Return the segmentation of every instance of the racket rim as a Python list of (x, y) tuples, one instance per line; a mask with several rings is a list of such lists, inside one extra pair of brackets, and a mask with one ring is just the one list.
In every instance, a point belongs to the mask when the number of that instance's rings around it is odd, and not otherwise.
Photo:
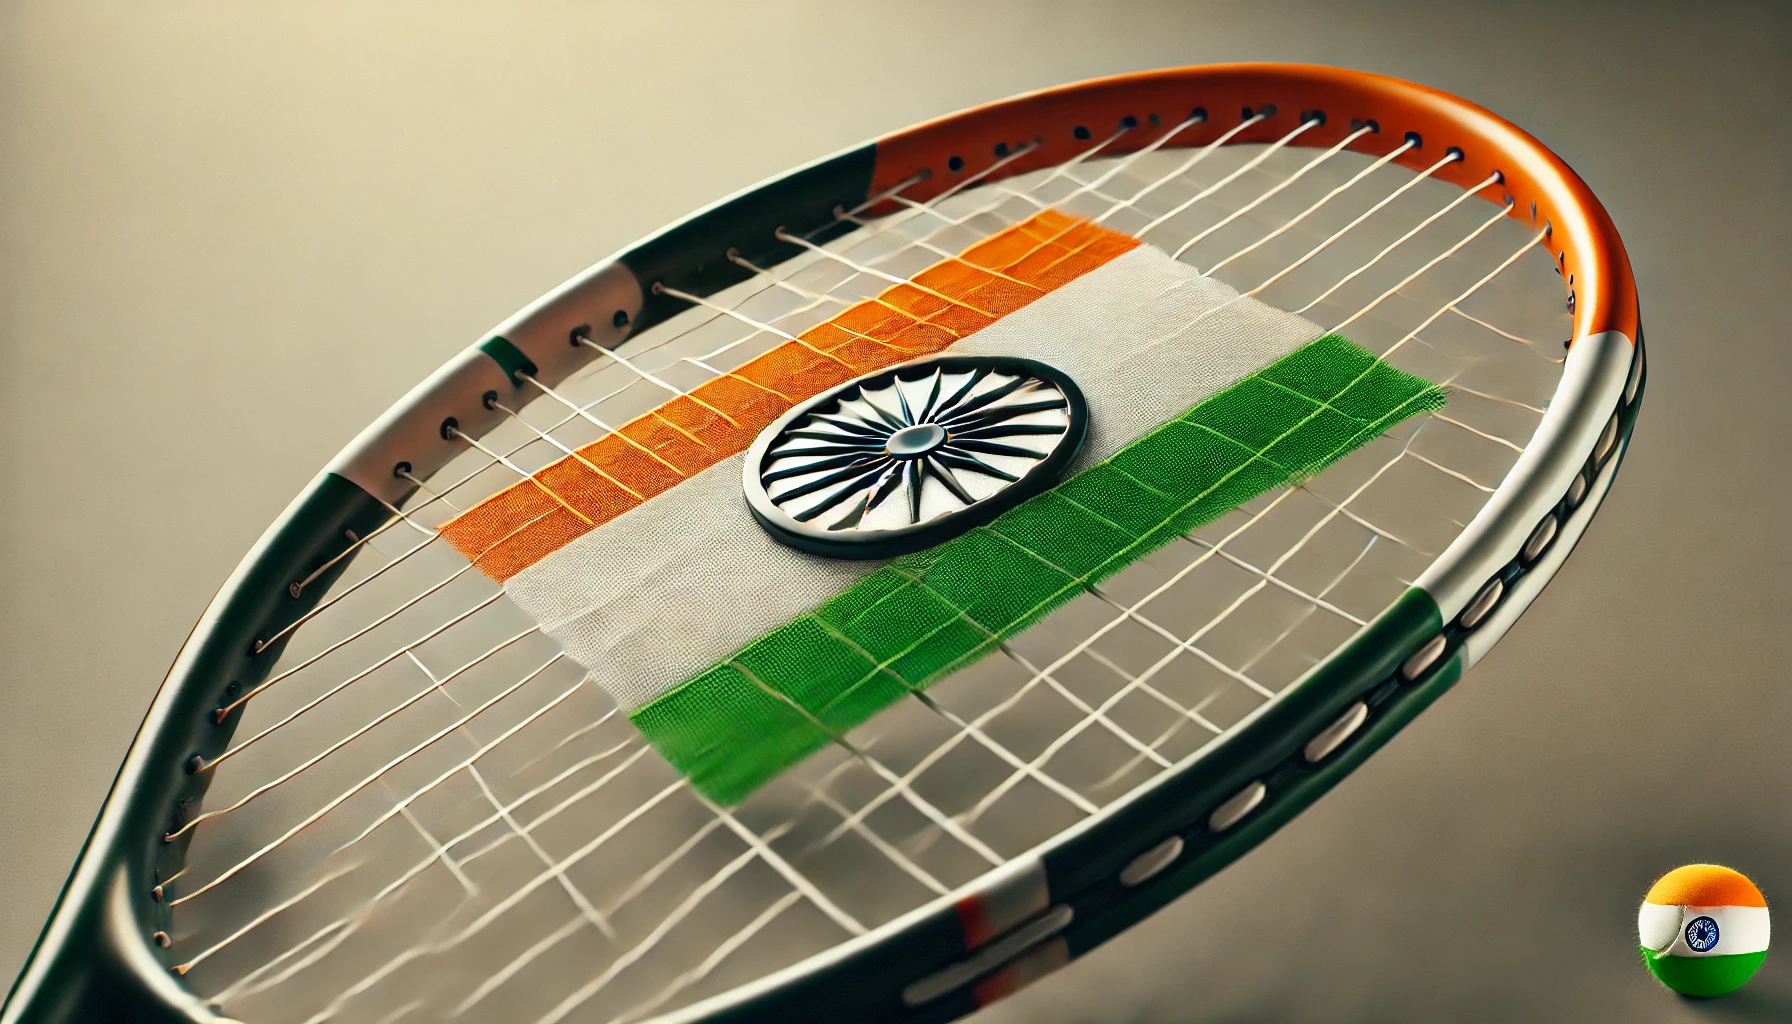
[[(226, 661), (213, 634), (233, 631), (225, 619), (259, 618), (245, 657), (262, 657), (281, 643), (262, 644), (268, 624), (294, 615), (268, 614), (268, 601), (252, 602), (262, 613), (240, 607), (248, 589), (273, 583), (282, 595), (299, 579), (328, 583), (347, 566), (342, 552), (326, 560), (307, 556), (287, 565), (276, 556), (284, 549), (326, 549), (330, 538), (365, 538), (371, 525), (397, 511), (388, 476), (373, 488), (363, 483), (369, 451), (384, 457), (387, 440), (401, 425), (415, 435), (420, 424), (444, 435), (452, 414), (435, 423), (432, 402), (451, 390), (461, 402), (474, 394), (482, 398), (498, 387), (523, 388), (522, 373), (562, 379), (579, 368), (536, 343), (523, 344), (508, 335), (537, 330), (537, 321), (553, 320), (563, 305), (575, 299), (608, 303), (629, 317), (610, 323), (616, 345), (653, 322), (641, 313), (651, 304), (655, 246), (676, 248), (747, 201), (765, 202), (792, 188), (835, 188), (865, 173), (865, 198), (875, 198), (883, 167), (905, 167), (900, 155), (937, 143), (947, 129), (961, 132), (987, 117), (1007, 117), (1022, 109), (1050, 110), (1070, 98), (1087, 99), (1165, 87), (1212, 87), (1219, 83), (1326, 83), (1328, 88), (1360, 87), (1379, 97), (1396, 97), (1428, 110), (1438, 106), (1479, 125), (1481, 132), (1522, 141), (1521, 151), (1541, 160), (1540, 172), (1555, 189), (1542, 197), (1583, 215), (1578, 220), (1565, 220), (1557, 250), (1559, 267), (1572, 243), (1577, 261), (1585, 257), (1593, 272), (1580, 271), (1579, 286), (1594, 285), (1591, 298), (1575, 309), (1574, 349), (1595, 335), (1612, 334), (1631, 344), (1637, 369), (1621, 403), (1616, 434), (1599, 469), (1606, 482), (1582, 501), (1589, 519), (1627, 447), (1641, 393), (1642, 366), (1640, 317), (1628, 257), (1604, 207), (1567, 164), (1527, 133), (1479, 107), (1440, 91), (1380, 75), (1310, 65), (1232, 64), (1137, 73), (1068, 84), (944, 116), (804, 165), (711, 204), (628, 247), (538, 299), (450, 361), (377, 420), (302, 491), (235, 568), (201, 616), (155, 695), (41, 935), (12, 986), (0, 1021), (15, 1021), (53, 1001), (43, 994), (56, 977), (78, 977), (57, 953), (76, 930), (91, 929), (116, 960), (89, 978), (114, 970), (143, 984), (146, 997), (176, 1020), (219, 1020), (202, 1000), (177, 983), (149, 948), (164, 929), (146, 932), (166, 906), (145, 884), (133, 898), (130, 874), (148, 875), (163, 855), (162, 830), (142, 828), (174, 802), (176, 819), (186, 803), (196, 803), (191, 756), (185, 750), (201, 744), (179, 741), (213, 725), (181, 725), (174, 720), (197, 708), (209, 713), (211, 693), (198, 689), (207, 678), (233, 675), (204, 663)], [(841, 959), (856, 945), (872, 948), (899, 923), (920, 919), (941, 901), (933, 901), (860, 937), (743, 987), (677, 1012), (670, 1019), (697, 1019), (692, 1014), (718, 1012), (726, 1004), (740, 1006), (746, 991), (787, 984), (808, 964)], [(1051, 845), (1077, 831), (1090, 832), (1112, 812), (1133, 805), (1132, 793), (1044, 844)], [(1277, 111), (1259, 125), (1265, 131), (1286, 132), (1290, 115), (1306, 118), (1308, 111)], [(1144, 790), (1182, 777), (1181, 765), (1140, 786)], [(1456, 652), (1429, 668), (1436, 680), (1463, 654)], [(989, 873), (951, 894), (975, 894)], [(169, 753), (177, 776), (156, 786), (151, 775), (170, 775)], [(558, 345), (584, 357), (590, 350), (561, 340)], [(420, 463), (386, 462), (387, 469), (417, 469)], [(156, 803), (145, 791), (157, 788), (166, 798)], [(1511, 203), (1515, 217), (1523, 212), (1521, 195)], [(1242, 144), (1258, 141), (1247, 133), (1231, 141)], [(1012, 173), (1025, 173), (1025, 159), (1016, 161)], [(837, 214), (843, 205), (833, 202), (825, 212)], [(588, 331), (602, 330), (602, 324), (585, 324)], [(1215, 740), (1222, 745), (1237, 732)], [(971, 980), (991, 976), (995, 967)], [(1571, 290), (1577, 282), (1565, 272)], [(939, 171), (928, 176), (947, 181)]]

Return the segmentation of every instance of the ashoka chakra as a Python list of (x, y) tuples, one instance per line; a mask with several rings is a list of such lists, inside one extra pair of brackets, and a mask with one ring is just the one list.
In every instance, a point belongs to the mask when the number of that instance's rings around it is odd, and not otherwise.
[(882, 558), (929, 547), (983, 523), (1061, 480), (1082, 445), (1087, 429), (1087, 408), (1080, 390), (1066, 374), (1040, 361), (1003, 357), (943, 356), (911, 362), (863, 376), (799, 404), (761, 433), (748, 453), (743, 475), (744, 490), (755, 517), (776, 539), (799, 549), (839, 558)]

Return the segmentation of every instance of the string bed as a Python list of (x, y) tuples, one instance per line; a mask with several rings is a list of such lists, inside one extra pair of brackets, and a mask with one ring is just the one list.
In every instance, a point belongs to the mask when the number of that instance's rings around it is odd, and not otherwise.
[[(1453, 154), (1412, 170), (1355, 152), (1291, 147), (1305, 126), (1267, 145), (1175, 145), (1186, 124), (1123, 128), (1061, 166), (990, 183), (1020, 149), (925, 204), (903, 196), (916, 180), (841, 216), (854, 230), (824, 245), (793, 236), (799, 256), (753, 272), (747, 281), (707, 298), (673, 291), (691, 307), (536, 395), (429, 480), (376, 532), (351, 539), (347, 570), (292, 634), (268, 680), (232, 699), (247, 705), (232, 748), (202, 770), (216, 773), (181, 876), (166, 881), (179, 974), (228, 1015), (256, 1021), (636, 1021), (735, 986), (882, 925), (1007, 862), (1211, 746), (1375, 616), (1452, 541), (1523, 451), (1558, 380), (1570, 326), (1559, 278), (1537, 230), (1509, 217), (1497, 180), (1467, 191), (1434, 179)], [(1402, 424), (1313, 479), (1273, 491), (1138, 562), (982, 660), (854, 730), (732, 809), (706, 802), (650, 749), (604, 693), (486, 578), (436, 536), (437, 526), (501, 488), (967, 246), (1050, 206), (1137, 236), (1262, 301), (1302, 315), (1451, 390), (1444, 411)], [(1132, 154), (1109, 154), (1132, 131), (1151, 141)]]

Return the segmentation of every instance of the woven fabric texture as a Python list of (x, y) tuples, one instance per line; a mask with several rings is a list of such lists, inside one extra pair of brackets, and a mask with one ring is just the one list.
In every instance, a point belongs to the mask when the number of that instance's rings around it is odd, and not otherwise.
[[(752, 518), (742, 494), (744, 456), (734, 456), (572, 542), (506, 581), (506, 591), (568, 654), (592, 670), (594, 681), (628, 711), (647, 703), (760, 637), (812, 609), (879, 567), (879, 563), (828, 559), (797, 552), (772, 539)], [(953, 354), (1026, 357), (1047, 361), (1077, 381), (1089, 405), (1090, 432), (1073, 472), (1097, 464), (1145, 434), (1310, 341), (1321, 332), (1313, 323), (1250, 298), (1149, 246), (1137, 247), (953, 345)]]
[(1341, 336), (1327, 334), (1170, 420), (1055, 488), (1016, 507), (992, 522), (924, 552), (898, 558), (805, 614), (766, 634), (634, 712), (631, 718), (657, 749), (705, 795), (723, 803), (737, 802), (783, 770), (894, 702), (976, 660), (1080, 592), (1176, 537), (1213, 521), (1252, 497), (1318, 471), (1407, 417), (1443, 407), (1443, 388), (1387, 365)]
[(747, 448), (759, 431), (795, 404), (862, 374), (941, 350), (1138, 246), (1138, 240), (1048, 208), (948, 258), (759, 356), (632, 421), (472, 507), (443, 526), (442, 537), (490, 578), (502, 582), (569, 542)]

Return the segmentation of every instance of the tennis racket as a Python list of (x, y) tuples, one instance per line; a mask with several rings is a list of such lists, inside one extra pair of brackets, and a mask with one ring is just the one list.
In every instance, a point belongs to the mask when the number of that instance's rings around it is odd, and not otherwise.
[(241, 562), (195, 628), (151, 707), (6, 1010), (3, 1021), (945, 1021), (973, 1011), (1101, 944), (1245, 853), (1353, 770), (1488, 652), (1558, 570), (1607, 493), (1629, 438), (1645, 378), (1636, 291), (1623, 245), (1601, 204), (1564, 162), (1520, 129), (1466, 101), (1403, 81), (1332, 68), (1254, 64), (1175, 69), (1082, 82), (957, 113), (801, 167), (694, 213), (547, 293), (409, 392), (314, 479)]

